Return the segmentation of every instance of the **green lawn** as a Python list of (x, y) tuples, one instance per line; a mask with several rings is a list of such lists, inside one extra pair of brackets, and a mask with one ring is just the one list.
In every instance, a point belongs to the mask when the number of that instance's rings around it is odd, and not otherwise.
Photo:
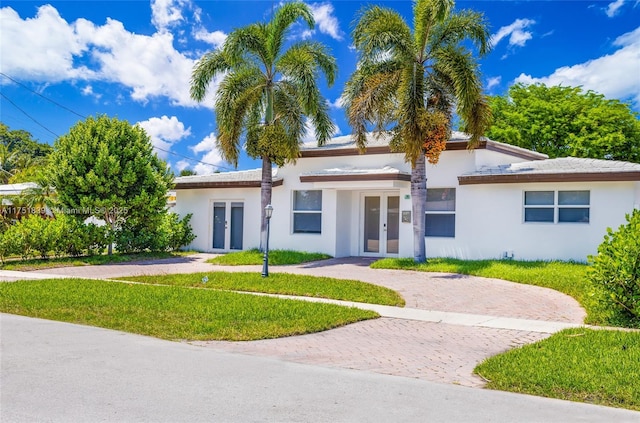
[[(396, 292), (387, 288), (367, 283), (357, 281), (281, 273), (271, 273), (268, 278), (264, 278), (258, 273), (212, 272), (201, 273), (169, 275), (158, 275), (118, 278), (142, 283), (228, 290), (304, 296), (336, 299), (340, 300), (397, 306), (404, 306), (404, 299)], [(208, 278), (206, 283), (202, 282), (204, 277)]]
[(598, 292), (587, 278), (588, 265), (582, 263), (534, 261), (484, 260), (469, 261), (444, 258), (436, 258), (430, 259), (425, 263), (417, 264), (411, 259), (395, 259), (385, 258), (372, 263), (371, 268), (399, 269), (429, 272), (440, 272), (464, 274), (498, 279), (550, 288), (569, 295), (578, 301), (588, 314), (584, 323), (599, 325), (612, 325), (616, 323), (609, 320), (611, 314), (601, 306), (597, 300)]
[[(332, 258), (328, 254), (314, 253), (286, 250), (269, 250), (269, 265), (291, 265)], [(256, 249), (230, 253), (207, 260), (207, 262), (212, 264), (233, 266), (242, 265), (256, 265), (263, 264), (263, 253)]]
[(475, 368), (475, 372), (488, 380), (488, 388), (604, 405), (640, 410), (640, 332), (632, 332), (578, 329), (572, 329), (560, 332), (545, 340), (518, 348), (488, 359)]
[(322, 331), (355, 322), (378, 317), (375, 312), (340, 306), (205, 289), (192, 289), (176, 286), (157, 286), (104, 281), (73, 279), (55, 279), (49, 280), (0, 283), (0, 312), (96, 326), (173, 340), (250, 340), (281, 337)]
[(109, 255), (104, 254), (91, 256), (69, 257), (41, 259), (16, 260), (8, 260), (0, 265), (0, 269), (6, 270), (25, 271), (38, 270), (50, 268), (75, 266), (98, 265), (146, 260), (163, 259), (188, 255), (194, 253), (191, 251), (184, 252), (182, 251), (177, 251), (173, 252), (147, 252), (126, 254), (116, 253)]

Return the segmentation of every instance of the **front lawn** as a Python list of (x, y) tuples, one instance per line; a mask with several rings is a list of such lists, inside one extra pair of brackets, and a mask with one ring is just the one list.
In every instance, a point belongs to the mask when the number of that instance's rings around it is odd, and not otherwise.
[[(396, 292), (390, 289), (376, 285), (352, 280), (342, 280), (324, 277), (318, 277), (280, 273), (271, 273), (268, 278), (264, 278), (258, 273), (205, 272), (205, 273), (141, 276), (117, 278), (141, 283), (228, 290), (304, 296), (326, 298), (348, 301), (397, 306), (404, 306), (404, 299)], [(202, 282), (205, 277), (206, 282)]]
[(589, 403), (640, 410), (640, 332), (632, 332), (579, 329), (571, 329), (560, 332), (545, 340), (518, 348), (486, 360), (475, 369), (475, 373), (486, 379), (488, 388)]
[(0, 283), (0, 312), (101, 327), (172, 340), (251, 340), (289, 336), (322, 331), (355, 322), (378, 317), (377, 313), (369, 311), (335, 305), (283, 299), (207, 289), (193, 289), (177, 286), (157, 286), (93, 280), (71, 279), (54, 279), (49, 280)]
[(372, 263), (371, 268), (399, 269), (429, 272), (439, 272), (463, 274), (498, 279), (550, 288), (566, 294), (576, 299), (587, 312), (585, 323), (599, 325), (613, 324), (609, 321), (610, 313), (597, 302), (597, 290), (587, 278), (588, 265), (579, 263), (563, 262), (500, 260), (463, 260), (443, 258), (429, 258), (426, 263), (417, 264), (410, 258), (395, 259), (385, 258)]
[[(286, 250), (269, 250), (269, 265), (291, 265), (332, 258), (331, 256), (320, 253), (314, 253)], [(263, 253), (256, 249), (241, 251), (226, 254), (207, 260), (208, 263), (219, 265), (237, 266), (242, 265), (259, 265), (263, 264)]]
[(94, 265), (99, 265), (128, 262), (162, 259), (185, 256), (194, 253), (191, 251), (176, 251), (172, 252), (153, 252), (131, 253), (115, 253), (111, 255), (104, 254), (98, 255), (74, 257), (46, 258), (48, 259), (32, 259), (22, 260), (18, 259), (6, 261), (0, 265), (0, 269), (4, 270), (25, 271), (39, 270), (51, 268), (64, 267)]

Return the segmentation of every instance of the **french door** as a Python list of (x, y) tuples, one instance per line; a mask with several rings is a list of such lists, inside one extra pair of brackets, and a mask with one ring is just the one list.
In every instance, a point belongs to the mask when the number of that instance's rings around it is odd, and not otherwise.
[(362, 236), (361, 253), (363, 255), (379, 256), (394, 255), (398, 254), (399, 248), (399, 230), (400, 212), (399, 208), (400, 200), (399, 196), (395, 193), (362, 193), (361, 232)]
[(215, 201), (213, 204), (213, 221), (212, 248), (218, 250), (242, 250), (243, 246), (243, 232), (244, 206), (244, 202), (228, 201)]

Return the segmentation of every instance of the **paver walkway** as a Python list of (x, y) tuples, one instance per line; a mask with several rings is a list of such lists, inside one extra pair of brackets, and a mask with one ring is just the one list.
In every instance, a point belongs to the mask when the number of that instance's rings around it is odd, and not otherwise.
[[(579, 325), (584, 321), (585, 312), (574, 299), (554, 290), (493, 279), (457, 275), (390, 270), (375, 270), (368, 267), (372, 259), (358, 258), (329, 260), (294, 266), (270, 266), (270, 272), (284, 272), (360, 280), (388, 287), (397, 291), (405, 298), (407, 308), (420, 311), (445, 312), (443, 321), (455, 322), (457, 318), (459, 324), (425, 321), (430, 319), (384, 318), (362, 322), (320, 333), (279, 339), (244, 342), (194, 342), (194, 344), (217, 350), (272, 357), (295, 362), (354, 369), (470, 386), (480, 386), (484, 383), (481, 378), (472, 374), (473, 368), (485, 358), (518, 346), (548, 337), (550, 333), (538, 327), (552, 321), (552, 327)], [(33, 276), (40, 274), (86, 277), (115, 278), (129, 275), (183, 273), (207, 271), (260, 271), (260, 266), (224, 267), (204, 263), (211, 255), (199, 254), (191, 257), (136, 263), (50, 269), (40, 272), (28, 272)], [(474, 323), (478, 315), (499, 317), (491, 327)]]

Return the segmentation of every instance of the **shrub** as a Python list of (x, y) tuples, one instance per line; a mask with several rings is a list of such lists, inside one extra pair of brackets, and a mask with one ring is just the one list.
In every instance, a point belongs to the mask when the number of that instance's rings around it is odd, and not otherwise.
[(131, 224), (126, 221), (115, 233), (115, 241), (119, 252), (138, 252), (147, 250), (156, 251), (171, 251), (176, 250), (191, 243), (196, 238), (190, 225), (191, 213), (180, 219), (178, 215), (174, 213), (165, 213), (159, 222)]
[(593, 265), (589, 273), (589, 278), (595, 285), (603, 290), (602, 301), (612, 309), (612, 323), (640, 326), (640, 210), (634, 210), (632, 214), (626, 216), (627, 224), (623, 224), (615, 232), (609, 227), (603, 242), (598, 248), (598, 255), (589, 258)]

